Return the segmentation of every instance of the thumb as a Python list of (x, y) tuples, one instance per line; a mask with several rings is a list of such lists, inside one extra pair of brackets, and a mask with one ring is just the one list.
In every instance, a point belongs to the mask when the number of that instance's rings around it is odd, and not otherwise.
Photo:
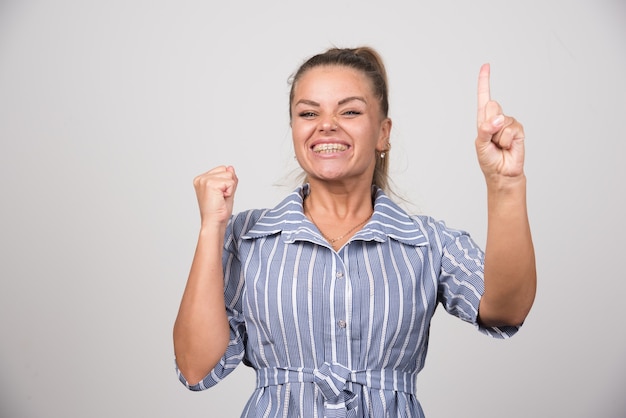
[(233, 183), (228, 186), (223, 192), (224, 192), (224, 197), (227, 198), (231, 198), (235, 193), (237, 187), (238, 181), (238, 179), (236, 175), (235, 170), (233, 166), (226, 166), (226, 171), (227, 171), (232, 174)]
[(477, 126), (477, 141), (482, 142), (490, 142), (495, 134), (496, 134), (503, 128), (505, 121), (505, 117), (500, 106), (497, 102), (490, 101), (485, 108), (485, 116), (482, 122)]

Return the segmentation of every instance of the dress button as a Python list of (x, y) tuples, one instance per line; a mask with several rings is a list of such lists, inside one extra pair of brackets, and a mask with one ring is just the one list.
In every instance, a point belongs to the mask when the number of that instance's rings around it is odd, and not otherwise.
[(339, 320), (338, 322), (338, 326), (341, 328), (345, 328), (347, 324), (345, 320)]
[(336, 273), (336, 277), (340, 279), (344, 277), (344, 276), (343, 272), (340, 271)]

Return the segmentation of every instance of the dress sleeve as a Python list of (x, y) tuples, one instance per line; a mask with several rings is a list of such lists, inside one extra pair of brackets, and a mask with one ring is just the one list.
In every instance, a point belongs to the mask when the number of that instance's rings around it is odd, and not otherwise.
[(519, 330), (520, 326), (484, 327), (478, 321), (478, 310), (481, 298), (484, 292), (484, 253), (473, 240), (468, 233), (463, 231), (447, 228), (443, 222), (438, 222), (438, 227), (441, 245), (441, 267), (438, 286), (438, 297), (447, 312), (458, 317), (463, 320), (472, 324), (483, 333), (498, 338), (508, 338), (512, 336)]
[(238, 256), (238, 247), (237, 236), (234, 232), (235, 218), (231, 218), (226, 230), (224, 249), (222, 258), (225, 284), (224, 293), (225, 307), (230, 327), (230, 340), (224, 355), (211, 372), (195, 385), (190, 385), (176, 365), (176, 370), (180, 381), (189, 389), (193, 391), (199, 391), (207, 389), (215, 385), (232, 372), (244, 358), (245, 349), (246, 331), (242, 310), (242, 297), (244, 281), (241, 272), (241, 265)]

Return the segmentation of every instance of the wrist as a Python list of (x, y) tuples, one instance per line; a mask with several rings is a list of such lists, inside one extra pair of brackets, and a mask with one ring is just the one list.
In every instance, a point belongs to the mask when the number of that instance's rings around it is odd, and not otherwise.
[(223, 238), (224, 234), (225, 234), (226, 228), (227, 223), (223, 222), (206, 221), (202, 220), (200, 228), (200, 237), (216, 237)]
[(516, 194), (521, 192), (525, 194), (527, 180), (525, 174), (522, 174), (515, 176), (495, 175), (485, 176), (485, 179), (488, 193), (497, 195)]

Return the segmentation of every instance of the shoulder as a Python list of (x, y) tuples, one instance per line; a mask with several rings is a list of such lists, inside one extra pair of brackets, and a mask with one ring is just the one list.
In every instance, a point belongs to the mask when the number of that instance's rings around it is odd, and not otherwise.
[(277, 205), (273, 208), (255, 209), (251, 209), (240, 212), (232, 216), (229, 225), (229, 231), (237, 239), (256, 238), (275, 234), (291, 227), (295, 224), (300, 224), (304, 218), (302, 207), (302, 188), (300, 187), (288, 195)]
[(266, 208), (250, 209), (239, 212), (232, 216), (228, 226), (227, 233), (236, 240), (252, 237), (266, 236), (282, 231), (286, 224), (302, 220), (303, 215), (302, 208), (302, 186), (288, 195), (277, 205), (273, 208)]
[(470, 235), (464, 230), (448, 226), (446, 221), (426, 215), (410, 215), (411, 219), (416, 223), (421, 230), (430, 235), (434, 234), (438, 236), (454, 238), (463, 235)]
[(385, 194), (381, 189), (375, 190), (375, 210), (373, 218), (378, 224), (385, 235), (402, 242), (415, 245), (423, 245), (428, 244), (432, 246), (443, 247), (448, 242), (455, 239), (460, 236), (468, 234), (465, 231), (449, 227), (445, 222), (428, 215), (420, 214), (410, 214)]
[(262, 217), (270, 211), (270, 209), (265, 208), (263, 209), (251, 209), (239, 212), (231, 217), (227, 229), (227, 234), (238, 240), (239, 239), (247, 234), (257, 223)]

